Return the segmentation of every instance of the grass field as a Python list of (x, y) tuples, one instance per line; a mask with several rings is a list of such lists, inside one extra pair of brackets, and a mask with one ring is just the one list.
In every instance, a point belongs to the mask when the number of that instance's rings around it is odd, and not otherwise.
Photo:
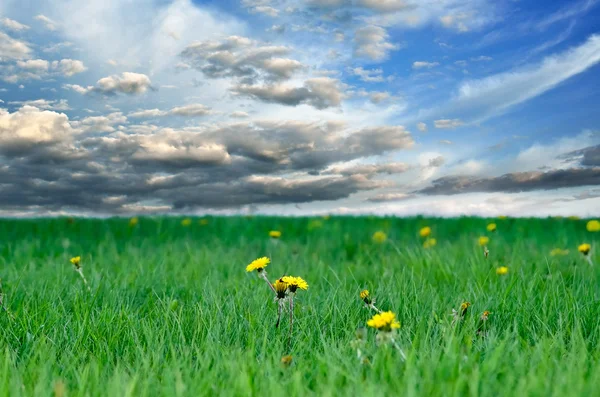
[[(599, 244), (600, 233), (587, 232), (585, 219), (538, 219), (314, 218), (237, 217), (194, 219), (185, 227), (181, 218), (141, 218), (135, 227), (126, 219), (94, 220), (88, 219), (0, 220), (0, 268), (6, 309), (12, 314), (0, 311), (0, 395), (85, 396), (227, 395), (302, 396), (528, 395), (537, 396), (594, 395), (600, 388), (600, 270), (589, 264), (578, 250), (580, 243)], [(288, 348), (288, 314), (283, 315), (282, 326), (276, 330), (277, 305), (266, 283), (244, 269), (254, 258), (268, 256), (273, 261), (266, 269), (271, 280), (288, 273), (306, 279), (310, 288), (296, 294), (292, 340)], [(363, 351), (368, 360), (358, 360), (354, 333), (374, 315), (359, 298), (360, 290), (368, 288), (379, 309), (393, 311), (401, 323), (395, 342), (408, 356), (405, 362), (394, 345), (375, 346), (375, 330), (369, 328)], [(68, 260), (78, 254), (91, 290), (90, 294)], [(418, 230), (429, 225), (438, 244), (426, 250)], [(453, 323), (452, 311), (466, 301), (472, 303), (463, 319)], [(478, 237), (489, 236), (489, 257), (485, 259)], [(376, 231), (385, 231), (388, 240), (378, 244), (371, 239)], [(283, 232), (276, 242), (267, 236), (272, 229)], [(569, 249), (568, 255), (549, 255), (554, 248)], [(485, 309), (491, 312), (482, 330), (480, 316)], [(490, 221), (498, 224), (495, 233), (485, 230)], [(291, 366), (282, 365), (281, 358), (291, 354)], [(508, 274), (497, 275), (497, 267), (508, 266)], [(600, 256), (592, 250), (591, 259), (600, 265)]]

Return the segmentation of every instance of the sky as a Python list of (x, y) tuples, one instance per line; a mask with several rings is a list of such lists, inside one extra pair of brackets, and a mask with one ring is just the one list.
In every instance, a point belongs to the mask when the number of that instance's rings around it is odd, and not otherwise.
[(100, 216), (144, 214), (222, 214), (249, 213), (295, 215), (348, 214), (461, 216), (600, 216), (600, 0), (565, 1), (499, 0), (141, 0), (1, 0), (0, 5), (0, 217), (73, 215)]

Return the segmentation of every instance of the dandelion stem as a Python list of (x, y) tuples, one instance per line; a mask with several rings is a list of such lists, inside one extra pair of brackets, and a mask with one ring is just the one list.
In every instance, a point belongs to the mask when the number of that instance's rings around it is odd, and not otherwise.
[(589, 266), (593, 266), (593, 262), (591, 258), (591, 255), (587, 255), (589, 256), (586, 256), (586, 258), (588, 262), (591, 265)]
[(403, 361), (406, 361), (406, 356), (404, 352), (397, 343), (394, 338), (391, 338), (391, 341), (393, 345), (399, 352)]
[(258, 273), (260, 278), (261, 277), (264, 280), (273, 292), (273, 293), (277, 294), (277, 293), (274, 287), (268, 279), (266, 273), (266, 271), (263, 271)]
[(382, 311), (375, 306), (372, 303), (368, 305), (369, 308), (377, 312), (378, 313), (382, 313)]
[(83, 281), (84, 284), (87, 288), (90, 293), (92, 292), (90, 287), (83, 273), (83, 271), (81, 267), (80, 268), (76, 268), (76, 270), (80, 276)]
[(291, 349), (291, 345), (293, 328), (294, 320), (293, 316), (294, 306), (294, 302), (293, 297), (294, 299), (294, 294), (290, 294), (289, 300), (290, 318), (290, 326), (288, 338), (288, 349), (289, 351)]
[(283, 300), (279, 299), (278, 300), (278, 315), (276, 324), (276, 328), (278, 328), (279, 327), (282, 313), (283, 305), (284, 304)]

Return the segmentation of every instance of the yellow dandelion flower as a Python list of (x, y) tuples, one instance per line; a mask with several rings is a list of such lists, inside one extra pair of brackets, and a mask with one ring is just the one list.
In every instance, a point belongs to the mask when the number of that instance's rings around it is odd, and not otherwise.
[(571, 220), (578, 220), (581, 218), (577, 216), (569, 216), (568, 219)]
[(208, 219), (200, 219), (199, 222), (200, 225), (205, 226), (209, 224), (209, 223)]
[(501, 215), (496, 218), (503, 220), (507, 219), (507, 216), (503, 215)]
[(394, 329), (400, 328), (400, 323), (396, 319), (396, 317), (394, 313), (390, 311), (384, 312), (376, 314), (369, 320), (366, 322), (369, 327), (375, 328), (380, 331), (386, 332), (390, 332)]
[(70, 259), (70, 263), (74, 265), (75, 267), (75, 268), (79, 269), (81, 266), (81, 257), (79, 256), (77, 256)]
[(286, 298), (286, 292), (288, 288), (288, 284), (284, 281), (283, 277), (279, 279), (277, 279), (274, 284), (273, 282), (273, 288), (274, 286), (277, 295), (277, 299), (282, 299)]
[(496, 274), (499, 275), (505, 275), (507, 274), (509, 270), (508, 267), (504, 266), (503, 266), (496, 268)]
[(292, 364), (293, 358), (291, 355), (286, 355), (281, 358), (281, 364), (285, 366), (286, 367), (290, 366)]
[(269, 236), (274, 239), (278, 239), (280, 238), (282, 234), (281, 231), (276, 230), (272, 230), (269, 232)]
[(429, 236), (431, 233), (431, 228), (428, 226), (421, 228), (419, 232), (419, 235), (424, 238)]
[(596, 220), (590, 220), (589, 222), (588, 220), (586, 227), (588, 232), (599, 232), (600, 230), (600, 221)]
[(185, 227), (189, 227), (192, 223), (192, 220), (188, 218), (186, 218), (181, 221), (181, 225)]
[(480, 236), (478, 240), (480, 246), (485, 246), (489, 243), (490, 239), (486, 236)]
[(132, 217), (129, 221), (129, 225), (130, 227), (134, 227), (138, 224), (139, 220), (137, 217)]
[(298, 288), (303, 290), (307, 290), (308, 289), (308, 285), (306, 281), (300, 277), (286, 276), (282, 277), (282, 279), (284, 282), (288, 284), (288, 289), (289, 287), (290, 292), (294, 293), (296, 292)]
[(360, 292), (360, 299), (364, 301), (366, 305), (371, 305), (373, 302), (370, 296), (370, 292), (369, 291), (365, 289)]
[(460, 307), (461, 313), (461, 317), (464, 317), (466, 314), (469, 306), (470, 308), (471, 304), (471, 303), (467, 301), (465, 302), (463, 302)]
[(378, 231), (373, 234), (372, 239), (374, 242), (379, 244), (383, 243), (387, 240), (387, 236), (385, 232), (381, 231)]
[(578, 246), (578, 251), (582, 253), (585, 257), (586, 256), (590, 253), (591, 249), (591, 245), (587, 243), (585, 243)]
[(490, 232), (495, 232), (497, 228), (497, 227), (496, 223), (491, 223), (487, 225), (486, 229)]
[(247, 272), (251, 272), (255, 270), (259, 272), (263, 271), (265, 267), (267, 267), (271, 260), (267, 257), (262, 257), (256, 259), (249, 264), (247, 265), (246, 270)]
[(423, 244), (423, 247), (427, 249), (432, 247), (436, 245), (437, 244), (437, 240), (434, 238), (429, 238), (425, 240)]
[(569, 254), (569, 250), (567, 250), (559, 248), (555, 248), (550, 251), (550, 255), (553, 256), (564, 256)]
[(490, 313), (491, 314), (490, 312), (486, 310), (486, 311), (483, 312), (480, 318), (482, 322), (483, 321), (487, 321), (489, 317)]

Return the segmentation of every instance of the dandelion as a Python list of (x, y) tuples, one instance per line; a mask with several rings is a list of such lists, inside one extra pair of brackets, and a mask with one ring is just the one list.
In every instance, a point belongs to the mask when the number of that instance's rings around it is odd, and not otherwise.
[(577, 216), (569, 216), (568, 219), (571, 220), (578, 220), (581, 218)]
[(272, 284), (272, 288), (275, 292), (276, 296), (275, 299), (278, 304), (278, 311), (276, 324), (276, 328), (280, 327), (279, 326), (284, 303), (288, 296), (287, 294), (288, 284), (284, 281), (283, 277), (278, 279)]
[(308, 289), (308, 285), (306, 281), (300, 277), (286, 276), (285, 276), (281, 279), (288, 284), (288, 288), (290, 293), (295, 293), (299, 289), (306, 290)]
[(365, 364), (364, 360), (367, 359), (366, 357), (363, 357), (363, 353), (362, 349), (364, 349), (366, 343), (367, 337), (367, 331), (365, 327), (361, 327), (356, 330), (355, 335), (355, 339), (351, 341), (350, 345), (354, 349), (356, 349), (357, 357), (361, 363)]
[(501, 266), (496, 269), (496, 274), (499, 275), (504, 275), (508, 274), (509, 268), (505, 266)]
[(390, 311), (379, 313), (374, 315), (371, 319), (367, 321), (367, 325), (380, 331), (385, 332), (390, 332), (394, 329), (400, 328), (400, 323), (396, 319), (396, 317), (394, 313)]
[(496, 218), (503, 220), (507, 219), (507, 216), (503, 215), (501, 215)]
[(600, 221), (596, 220), (591, 220), (587, 222), (586, 227), (587, 231), (592, 232), (599, 232), (600, 230)]
[(139, 219), (136, 217), (132, 217), (129, 221), (129, 227), (134, 227), (139, 223)]
[(288, 367), (292, 364), (293, 358), (291, 355), (286, 355), (281, 358), (281, 363), (284, 367)]
[(491, 223), (487, 225), (487, 228), (486, 226), (487, 231), (491, 232), (495, 232), (497, 228), (497, 227), (496, 223)]
[(79, 256), (75, 256), (77, 257), (73, 257), (70, 259), (70, 263), (74, 266), (75, 271), (79, 274), (84, 284), (87, 288), (90, 293), (91, 293), (91, 289), (84, 275), (83, 270), (81, 266), (81, 257)]
[(186, 218), (181, 221), (181, 225), (184, 227), (187, 227), (191, 226), (192, 222), (192, 220), (188, 218)]
[(269, 233), (270, 238), (274, 239), (278, 239), (280, 238), (282, 234), (281, 231), (275, 230), (271, 230)]
[(484, 311), (481, 315), (479, 321), (479, 322), (477, 330), (477, 334), (481, 336), (485, 336), (486, 326), (488, 320), (491, 313), (488, 311)]
[(485, 236), (480, 236), (478, 240), (480, 246), (487, 246), (487, 245), (490, 241), (489, 237)]
[(406, 360), (406, 356), (404, 352), (396, 342), (395, 339), (395, 330), (400, 328), (400, 323), (393, 312), (388, 311), (375, 314), (371, 319), (366, 322), (368, 326), (377, 330), (376, 340), (378, 345), (390, 343), (398, 350), (403, 360)]
[(550, 255), (553, 256), (565, 256), (569, 254), (569, 250), (559, 248), (555, 248), (550, 251)]
[(583, 254), (586, 259), (590, 265), (594, 265), (593, 264), (590, 253), (592, 248), (590, 244), (586, 243), (585, 243), (578, 246), (578, 251)]
[(431, 228), (428, 226), (421, 228), (419, 232), (419, 235), (424, 238), (429, 237), (431, 233)]
[(484, 257), (487, 259), (489, 255), (489, 249), (486, 247), (484, 247)]
[(379, 244), (383, 243), (387, 240), (387, 236), (385, 232), (381, 231), (378, 231), (373, 234), (372, 239), (375, 243)]
[(471, 305), (471, 303), (467, 301), (466, 301), (462, 303), (461, 304), (459, 310), (453, 309), (452, 308), (453, 323), (457, 322), (461, 320), (466, 316), (468, 309)]
[(433, 247), (437, 244), (437, 240), (434, 238), (428, 238), (424, 241), (423, 246), (424, 248), (428, 249)]
[(260, 273), (261, 272), (267, 267), (271, 260), (267, 257), (262, 257), (256, 259), (249, 264), (247, 265), (246, 270), (247, 272), (251, 272), (255, 270)]
[(367, 289), (361, 291), (359, 295), (361, 300), (365, 303), (366, 307), (373, 310), (378, 313), (381, 313), (381, 310), (377, 308), (374, 304), (375, 300), (371, 298), (370, 293)]
[(323, 227), (323, 222), (317, 219), (315, 219), (310, 222), (309, 223), (307, 229), (310, 231), (317, 229), (319, 229)]
[(256, 259), (246, 266), (246, 272), (252, 272), (256, 270), (259, 277), (263, 279), (269, 286), (274, 293), (276, 293), (274, 286), (270, 282), (267, 277), (265, 269), (270, 262), (270, 258), (266, 257), (262, 257)]
[(199, 223), (201, 226), (205, 226), (209, 224), (209, 223), (208, 219), (201, 219), (200, 218)]

